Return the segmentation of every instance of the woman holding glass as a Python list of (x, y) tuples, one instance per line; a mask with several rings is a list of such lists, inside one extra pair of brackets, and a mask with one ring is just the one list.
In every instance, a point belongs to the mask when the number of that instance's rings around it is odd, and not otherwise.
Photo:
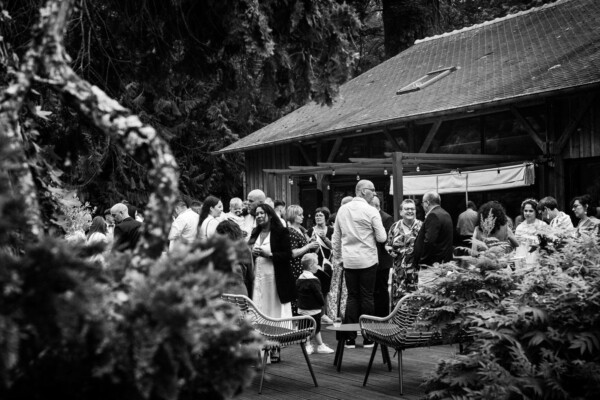
[(537, 234), (540, 229), (547, 224), (539, 219), (537, 219), (537, 210), (538, 202), (534, 199), (525, 199), (521, 205), (521, 213), (523, 217), (523, 222), (516, 227), (515, 234), (519, 246), (516, 250), (515, 254), (515, 258), (519, 259), (523, 259), (526, 266), (534, 265), (537, 261), (539, 254), (539, 248), (540, 242)]
[(292, 254), (288, 232), (281, 223), (273, 208), (266, 204), (259, 204), (253, 211), (257, 226), (253, 231), (248, 242), (255, 260), (255, 274), (253, 290), (253, 300), (261, 311), (269, 317), (278, 318), (292, 317), (291, 301), (296, 299), (296, 287), (290, 266), (290, 260)]

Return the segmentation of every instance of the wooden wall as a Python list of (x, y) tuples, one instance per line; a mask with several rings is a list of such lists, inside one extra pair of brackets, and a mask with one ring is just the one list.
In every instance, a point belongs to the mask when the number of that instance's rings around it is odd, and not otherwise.
[[(600, 95), (598, 95), (591, 105), (589, 110), (585, 113), (578, 127), (573, 134), (563, 152), (563, 158), (568, 159), (594, 157), (600, 157)], [(562, 102), (561, 113), (561, 125), (564, 126), (575, 116), (580, 108), (585, 106), (586, 98), (579, 96), (570, 98)]]
[(246, 179), (246, 184), (244, 196), (253, 189), (260, 189), (264, 191), (266, 195), (274, 200), (281, 199), (285, 201), (288, 205), (293, 204), (298, 202), (299, 194), (298, 186), (289, 184), (289, 175), (277, 175), (264, 173), (262, 169), (285, 169), (292, 165), (298, 165), (296, 160), (297, 156), (288, 145), (281, 145), (267, 148), (249, 151), (245, 153)]

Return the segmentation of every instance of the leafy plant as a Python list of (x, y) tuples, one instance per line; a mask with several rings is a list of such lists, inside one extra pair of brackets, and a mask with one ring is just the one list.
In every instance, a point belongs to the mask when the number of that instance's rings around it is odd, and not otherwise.
[(542, 249), (539, 265), (511, 271), (506, 258), (495, 258), (487, 252), (476, 259), (468, 260), (466, 269), (450, 264), (442, 266), (444, 276), (428, 296), (435, 312), (425, 324), (441, 326), (454, 322), (474, 332), (474, 340), (465, 350), (463, 354), (441, 362), (435, 374), (427, 382), (428, 398), (509, 399), (529, 398), (534, 399), (582, 399), (595, 398), (600, 388), (600, 253), (596, 239), (586, 238), (580, 240), (564, 239), (559, 251)]

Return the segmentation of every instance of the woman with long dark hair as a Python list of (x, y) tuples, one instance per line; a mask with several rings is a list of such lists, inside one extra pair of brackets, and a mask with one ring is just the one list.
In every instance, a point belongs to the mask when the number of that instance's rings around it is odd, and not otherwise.
[(256, 226), (251, 235), (248, 243), (252, 249), (252, 253), (255, 259), (255, 276), (253, 290), (253, 300), (261, 311), (272, 318), (292, 317), (291, 301), (296, 299), (296, 287), (290, 266), (290, 261), (292, 254), (288, 230), (283, 225), (273, 208), (266, 204), (259, 204), (252, 212), (256, 220)]
[(213, 236), (220, 221), (217, 219), (220, 217), (223, 210), (223, 204), (220, 199), (214, 196), (208, 196), (203, 203), (199, 219), (199, 224), (198, 237), (203, 240), (205, 240)]
[(477, 252), (483, 248), (482, 243), (489, 248), (500, 246), (507, 254), (519, 245), (512, 231), (508, 225), (508, 219), (504, 209), (500, 203), (496, 201), (489, 201), (481, 206), (478, 211), (478, 221), (473, 234), (472, 247), (473, 254), (477, 254)]

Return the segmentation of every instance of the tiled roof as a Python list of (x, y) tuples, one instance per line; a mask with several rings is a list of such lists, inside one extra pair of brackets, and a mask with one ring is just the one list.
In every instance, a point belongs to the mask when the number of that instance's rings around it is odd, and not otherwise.
[[(446, 114), (475, 106), (500, 104), (514, 99), (537, 95), (546, 95), (569, 88), (600, 84), (600, 0), (564, 0), (541, 7), (457, 31), (418, 41), (408, 49), (341, 86), (339, 97), (331, 107), (308, 104), (223, 149), (222, 152), (234, 152), (349, 131), (424, 117)], [(450, 66), (459, 67), (456, 71), (419, 91), (398, 95), (396, 91), (418, 79), (426, 73)]]

